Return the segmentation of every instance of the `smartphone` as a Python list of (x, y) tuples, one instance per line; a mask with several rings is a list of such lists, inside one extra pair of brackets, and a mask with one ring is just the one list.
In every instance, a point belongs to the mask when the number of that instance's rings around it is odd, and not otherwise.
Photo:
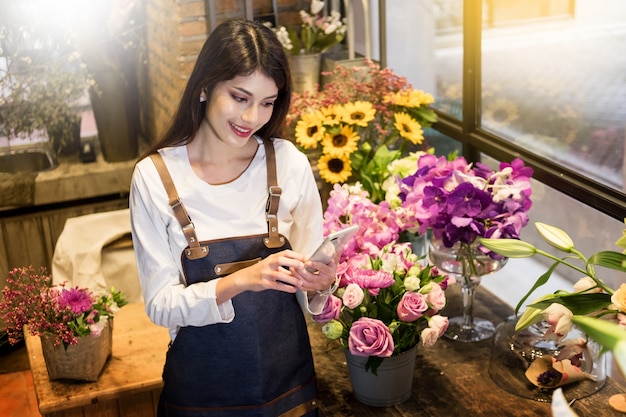
[[(310, 261), (321, 262), (325, 264), (328, 264), (334, 260), (338, 260), (345, 246), (351, 238), (355, 235), (359, 228), (359, 225), (354, 225), (347, 228), (329, 234), (311, 256), (309, 259)], [(311, 272), (316, 272), (313, 269), (307, 268)]]

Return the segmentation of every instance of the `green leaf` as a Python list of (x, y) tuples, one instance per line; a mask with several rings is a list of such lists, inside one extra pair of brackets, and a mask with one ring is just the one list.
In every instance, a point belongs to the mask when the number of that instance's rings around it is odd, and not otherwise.
[(551, 275), (556, 268), (560, 264), (556, 261), (544, 274), (539, 277), (533, 286), (519, 302), (515, 309), (515, 314), (517, 314), (525, 301), (535, 290), (545, 284), (549, 279)]
[(530, 306), (534, 308), (543, 309), (554, 303), (558, 303), (561, 304), (570, 310), (575, 315), (584, 315), (596, 312), (605, 308), (611, 303), (611, 295), (604, 293), (572, 293), (570, 294), (563, 294), (557, 295), (548, 299), (535, 302)]
[(287, 28), (288, 35), (293, 47), (290, 51), (290, 54), (295, 55), (299, 55), (301, 50), (302, 50), (303, 46), (298, 35), (297, 31), (291, 28)]
[(626, 254), (613, 251), (602, 251), (593, 255), (589, 258), (588, 263), (620, 271), (626, 272)]
[(372, 374), (376, 376), (377, 376), (377, 370), (381, 363), (383, 362), (384, 358), (375, 356), (369, 356), (367, 361), (365, 365), (365, 370), (367, 371), (371, 370)]
[(591, 317), (574, 315), (571, 320), (578, 326), (588, 335), (603, 346), (610, 350), (614, 349), (619, 341), (626, 341), (626, 331), (620, 326), (612, 322), (602, 319)]
[(520, 316), (517, 322), (515, 327), (515, 331), (519, 331), (541, 320), (542, 318), (542, 310), (537, 308), (531, 307), (530, 306), (525, 309), (524, 313)]

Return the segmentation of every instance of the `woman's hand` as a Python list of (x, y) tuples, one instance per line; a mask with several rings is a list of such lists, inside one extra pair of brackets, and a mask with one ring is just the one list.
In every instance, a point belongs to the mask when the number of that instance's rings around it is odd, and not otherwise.
[(326, 291), (334, 284), (336, 277), (336, 270), (337, 266), (334, 261), (327, 265), (320, 262), (309, 262), (306, 263), (306, 268), (294, 269), (291, 271), (293, 275), (299, 279), (301, 283), (298, 288), (303, 291)]
[(286, 250), (271, 255), (253, 265), (240, 270), (220, 279), (216, 287), (216, 292), (218, 303), (222, 303), (245, 291), (250, 291), (257, 292), (271, 289), (285, 292), (294, 293), (302, 284), (303, 277), (293, 275), (292, 271), (304, 271), (304, 257), (301, 255), (291, 250)]

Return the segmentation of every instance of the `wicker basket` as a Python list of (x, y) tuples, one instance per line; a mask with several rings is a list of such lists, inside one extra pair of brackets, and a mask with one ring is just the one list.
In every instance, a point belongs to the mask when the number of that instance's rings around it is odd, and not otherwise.
[(78, 344), (67, 346), (67, 351), (62, 344), (55, 347), (53, 337), (45, 336), (41, 337), (42, 350), (49, 377), (52, 380), (64, 379), (84, 381), (96, 381), (101, 373), (106, 363), (112, 352), (112, 334), (113, 324), (111, 319), (98, 337), (87, 336), (79, 338)]

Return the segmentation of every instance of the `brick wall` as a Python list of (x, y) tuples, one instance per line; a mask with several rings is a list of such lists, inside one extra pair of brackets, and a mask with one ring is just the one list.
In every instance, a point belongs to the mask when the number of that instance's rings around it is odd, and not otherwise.
[[(163, 133), (177, 107), (180, 96), (200, 50), (208, 34), (211, 17), (207, 15), (207, 0), (143, 0), (145, 15), (145, 32), (146, 42), (144, 78), (141, 101), (143, 136), (151, 143)], [(298, 11), (302, 9), (309, 10), (310, 0), (277, 0), (280, 24), (289, 25), (299, 23)], [(215, 19), (217, 23), (233, 18), (241, 18), (245, 16), (245, 0), (216, 0), (215, 5)], [(272, 0), (252, 0), (254, 17), (272, 13)]]

